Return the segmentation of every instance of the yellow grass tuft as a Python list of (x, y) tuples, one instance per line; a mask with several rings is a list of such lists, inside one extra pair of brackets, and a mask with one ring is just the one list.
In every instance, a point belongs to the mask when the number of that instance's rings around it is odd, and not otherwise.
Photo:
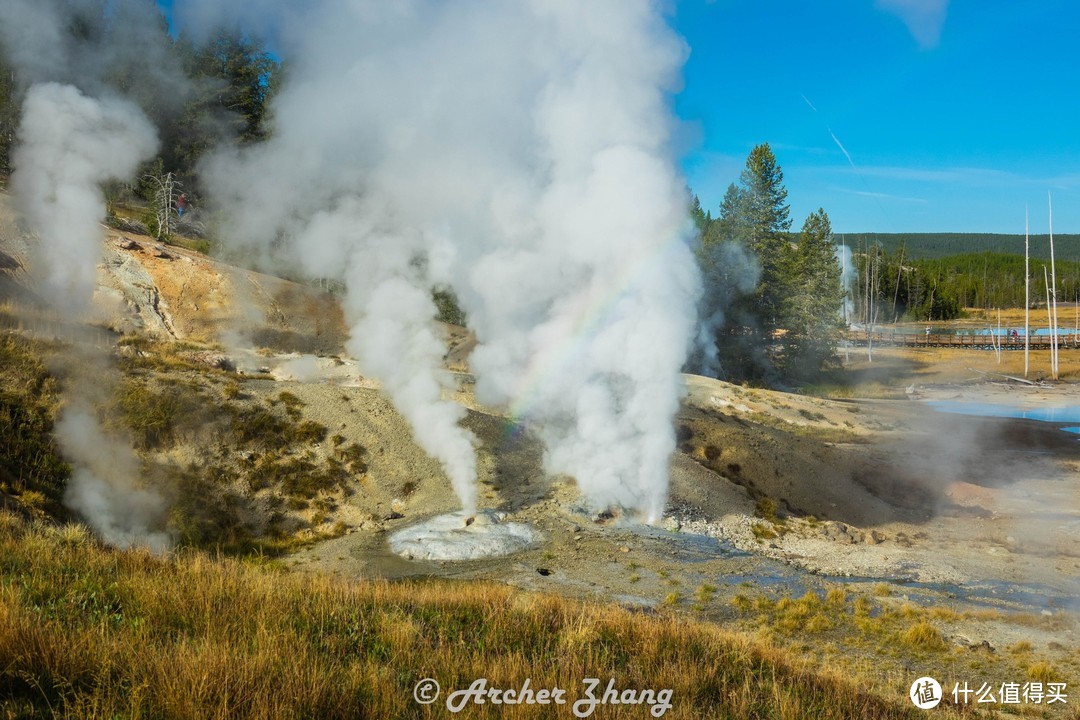
[(842, 608), (846, 605), (847, 599), (847, 591), (842, 587), (836, 587), (829, 590), (826, 595), (825, 602), (830, 606)]
[(1033, 681), (1048, 682), (1052, 682), (1060, 679), (1060, 673), (1051, 663), (1043, 661), (1037, 661), (1027, 667), (1027, 678)]
[(948, 647), (942, 634), (936, 627), (925, 621), (919, 621), (902, 633), (900, 637), (904, 643), (914, 648), (932, 651), (941, 651)]

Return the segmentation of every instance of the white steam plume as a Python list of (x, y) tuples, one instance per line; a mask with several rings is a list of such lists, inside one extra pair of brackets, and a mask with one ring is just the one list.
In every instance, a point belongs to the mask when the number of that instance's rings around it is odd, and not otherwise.
[(161, 11), (153, 0), (3, 0), (0, 4), (0, 50), (15, 70), (21, 87), (52, 81), (75, 86), (85, 93), (100, 97), (107, 86), (124, 86), (131, 97), (160, 116), (177, 113), (190, 97), (193, 89), (172, 49)]
[(171, 539), (167, 534), (150, 530), (161, 525), (166, 508), (163, 498), (156, 493), (137, 487), (134, 481), (138, 472), (138, 461), (131, 449), (105, 434), (93, 413), (81, 405), (67, 408), (55, 427), (58, 442), (65, 455), (75, 459), (73, 471), (65, 493), (65, 503), (85, 517), (105, 541), (119, 547), (144, 546), (155, 552), (165, 552), (171, 545)]
[(757, 286), (761, 273), (760, 265), (752, 254), (748, 253), (741, 243), (728, 240), (707, 244), (700, 238), (696, 250), (703, 277), (705, 290), (700, 299), (698, 309), (698, 321), (691, 354), (687, 362), (688, 372), (721, 379), (725, 374), (719, 353), (718, 336), (728, 321), (736, 300), (749, 294)]
[[(78, 82), (84, 88), (100, 91), (102, 68), (121, 59), (111, 51), (99, 52), (107, 47), (128, 48), (138, 45), (135, 34), (126, 34), (129, 42), (98, 45), (74, 40), (68, 31), (72, 19), (82, 13), (101, 18), (102, 5), (89, 0), (73, 2), (6, 0), (0, 9), (0, 40), (21, 81), (33, 83), (24, 95), (11, 187), (24, 218), (39, 240), (34, 247), (34, 271), (48, 300), (63, 317), (81, 318), (92, 303), (100, 255), (105, 205), (101, 185), (107, 181), (128, 179), (157, 148), (157, 132), (135, 104), (113, 97), (91, 97), (66, 82)], [(129, 448), (104, 433), (93, 413), (87, 410), (85, 398), (101, 378), (77, 371), (69, 391), (76, 398), (66, 409), (54, 429), (61, 448), (74, 465), (65, 494), (65, 503), (83, 516), (106, 541), (119, 546), (143, 545), (160, 552), (170, 545), (168, 536), (148, 529), (163, 518), (164, 502), (156, 493), (136, 488), (137, 461)], [(125, 0), (113, 5), (114, 41), (125, 35), (120, 30), (125, 22), (147, 17), (147, 4)]]
[(31, 87), (25, 98), (14, 162), (13, 191), (30, 226), (40, 236), (34, 264), (38, 277), (45, 283), (48, 297), (61, 313), (68, 316), (77, 315), (90, 304), (96, 282), (96, 267), (101, 254), (101, 222), (106, 214), (101, 183), (128, 178), (157, 147), (156, 131), (135, 105), (123, 100), (90, 98), (68, 84), (45, 83)]
[(857, 277), (857, 269), (854, 264), (851, 248), (844, 243), (833, 248), (837, 263), (842, 267), (841, 282), (844, 294), (842, 307), (838, 309), (841, 313), (842, 319), (849, 324), (854, 320), (854, 300), (853, 291)]
[[(351, 351), (381, 380), (426, 450), (442, 462), (467, 508), (475, 502), (473, 437), (457, 424), (464, 410), (440, 397), (446, 381), (437, 369), (445, 348), (432, 323), (431, 285), (451, 285), (464, 306), (479, 343), (471, 359), (481, 401), (509, 404), (545, 441), (547, 470), (572, 475), (595, 506), (621, 505), (658, 518), (666, 499), (668, 458), (674, 446), (672, 419), (682, 387), (679, 372), (690, 340), (700, 279), (684, 236), (687, 201), (685, 187), (672, 159), (669, 93), (676, 89), (686, 51), (651, 0), (550, 0), (437, 2), (433, 0), (326, 2), (279, 26), (282, 53), (291, 64), (285, 85), (273, 101), (274, 134), (267, 144), (220, 156), (206, 168), (215, 192), (232, 213), (231, 236), (240, 248), (290, 260), (314, 276), (345, 280)], [(290, 3), (262, 1), (224, 6), (208, 0), (187, 5), (190, 24), (206, 13), (243, 20), (245, 13), (286, 17)]]
[[(101, 183), (129, 177), (157, 147), (156, 131), (135, 105), (116, 98), (96, 99), (82, 94), (77, 88), (52, 82), (31, 86), (25, 98), (14, 162), (13, 190), (23, 215), (40, 240), (34, 247), (34, 269), (48, 300), (61, 315), (78, 319), (92, 304), (102, 240), (100, 222), (106, 213)], [(54, 427), (58, 442), (74, 468), (65, 493), (65, 503), (84, 517), (106, 541), (124, 548), (138, 543), (160, 553), (170, 545), (168, 536), (148, 530), (163, 515), (164, 501), (154, 492), (136, 489), (137, 462), (130, 448), (105, 434), (82, 398), (74, 400)], [(91, 372), (76, 372), (69, 390), (77, 399), (93, 393), (100, 377)]]

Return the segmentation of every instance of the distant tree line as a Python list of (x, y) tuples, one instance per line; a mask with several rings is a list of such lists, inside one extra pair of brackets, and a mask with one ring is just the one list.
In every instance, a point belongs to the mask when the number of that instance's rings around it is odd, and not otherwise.
[(689, 370), (730, 380), (785, 383), (812, 379), (835, 360), (835, 346), (842, 328), (841, 311), (844, 293), (829, 217), (822, 208), (808, 215), (799, 232), (794, 233), (781, 169), (768, 143), (753, 148), (738, 182), (729, 185), (716, 217), (704, 210), (695, 196), (690, 207), (699, 235), (697, 255), (705, 285), (701, 309), (698, 348), (689, 364)]
[[(981, 253), (1013, 254), (1023, 256), (1025, 240), (1024, 234), (958, 233), (847, 233), (842, 236), (847, 245), (851, 248), (877, 246), (887, 253), (894, 254), (904, 247), (906, 259), (934, 259), (957, 255)], [(1080, 260), (1080, 234), (1054, 234), (1056, 260), (1067, 259)], [(1029, 257), (1050, 261), (1049, 236), (1032, 234), (1029, 238)]]
[[(1025, 300), (1024, 255), (992, 252), (968, 253), (932, 258), (911, 259), (904, 244), (891, 253), (878, 245), (852, 248), (857, 277), (851, 289), (853, 321), (887, 323), (902, 321), (937, 321), (959, 318), (965, 308), (993, 309), (1023, 307)], [(1057, 296), (1058, 302), (1073, 302), (1080, 298), (1080, 261), (1056, 259)], [(1034, 257), (1030, 261), (1030, 305), (1035, 306), (1046, 305), (1046, 285), (1043, 268), (1049, 269), (1049, 259)]]

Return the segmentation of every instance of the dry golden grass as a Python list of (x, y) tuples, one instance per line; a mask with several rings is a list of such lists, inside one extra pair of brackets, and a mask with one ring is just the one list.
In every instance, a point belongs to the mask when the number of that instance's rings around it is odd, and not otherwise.
[[(917, 360), (942, 367), (930, 369), (922, 374), (931, 376), (940, 374), (972, 376), (971, 369), (987, 372), (1013, 375), (1024, 377), (1024, 354), (1022, 350), (1002, 351), (1000, 364), (996, 355), (993, 351), (975, 351), (955, 349), (938, 348), (929, 350), (926, 356), (920, 354), (915, 356)], [(1032, 350), (1029, 357), (1029, 379), (1041, 379), (1050, 377), (1050, 350)], [(1063, 350), (1059, 356), (1060, 379), (1080, 379), (1080, 352), (1072, 350)]]
[[(964, 317), (958, 324), (986, 327), (991, 324), (996, 327), (1000, 312), (1000, 319), (1003, 327), (1023, 327), (1025, 316), (1024, 307), (995, 309), (965, 308)], [(1033, 327), (1046, 327), (1048, 322), (1046, 307), (1030, 309), (1030, 322)], [(1074, 307), (1059, 305), (1059, 311), (1058, 315), (1059, 325), (1063, 327), (1071, 327), (1074, 319)]]
[(1060, 678), (1060, 673), (1052, 664), (1045, 661), (1037, 661), (1027, 667), (1027, 679), (1042, 682), (1052, 682)]
[[(664, 717), (889, 718), (918, 717), (899, 687), (895, 698), (883, 699), (751, 639), (671, 615), (648, 616), (611, 607), (584, 605), (484, 583), (414, 582), (345, 582), (323, 577), (284, 574), (274, 567), (187, 553), (168, 559), (102, 548), (89, 540), (84, 530), (32, 524), (3, 513), (0, 525), (0, 717), (340, 718), (390, 718), (439, 716), (413, 703), (412, 688), (423, 677), (437, 678), (445, 690), (467, 687), (475, 678), (488, 678), (495, 686), (513, 687), (530, 677), (533, 687), (568, 687), (568, 696), (578, 697), (584, 677), (614, 678), (622, 688), (672, 688), (674, 706)], [(487, 713), (517, 717), (550, 717), (550, 707), (503, 707)], [(599, 707), (594, 717), (645, 717), (645, 707)], [(821, 600), (807, 597), (793, 603), (817, 608)]]
[(936, 627), (925, 621), (918, 621), (901, 634), (901, 640), (914, 648), (935, 651), (941, 651), (946, 649), (947, 645), (941, 632)]
[[(985, 632), (972, 627), (971, 622), (1029, 622), (1024, 616), (998, 610), (960, 611), (944, 606), (920, 606), (883, 592), (884, 585), (836, 587), (828, 588), (824, 597), (810, 591), (800, 598), (736, 595), (731, 607), (762, 636), (779, 645), (796, 648), (818, 656), (818, 665), (860, 680), (870, 691), (882, 694), (892, 693), (894, 684), (912, 681), (911, 670), (941, 679), (975, 677), (993, 683), (1029, 679), (1074, 684), (1076, 666), (1062, 657), (1033, 658), (1034, 646), (1029, 642), (1020, 642), (1006, 652), (995, 652), (991, 646), (969, 640), (973, 632), (977, 638)], [(1030, 707), (1028, 715), (1080, 718), (1080, 714), (1072, 707), (1061, 708), (1061, 714), (1042, 714), (1042, 708)], [(1044, 631), (1052, 630), (1054, 618), (1041, 618), (1040, 628)], [(970, 711), (974, 708), (960, 706), (960, 710)]]

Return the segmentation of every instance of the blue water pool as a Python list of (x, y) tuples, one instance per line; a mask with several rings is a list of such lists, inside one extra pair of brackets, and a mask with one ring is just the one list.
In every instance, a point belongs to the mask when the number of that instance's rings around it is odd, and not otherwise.
[(976, 416), (1029, 419), (1054, 423), (1075, 423), (1080, 424), (1080, 406), (1047, 407), (1032, 409), (1024, 409), (1000, 404), (956, 401), (929, 401), (927, 404), (942, 412)]

